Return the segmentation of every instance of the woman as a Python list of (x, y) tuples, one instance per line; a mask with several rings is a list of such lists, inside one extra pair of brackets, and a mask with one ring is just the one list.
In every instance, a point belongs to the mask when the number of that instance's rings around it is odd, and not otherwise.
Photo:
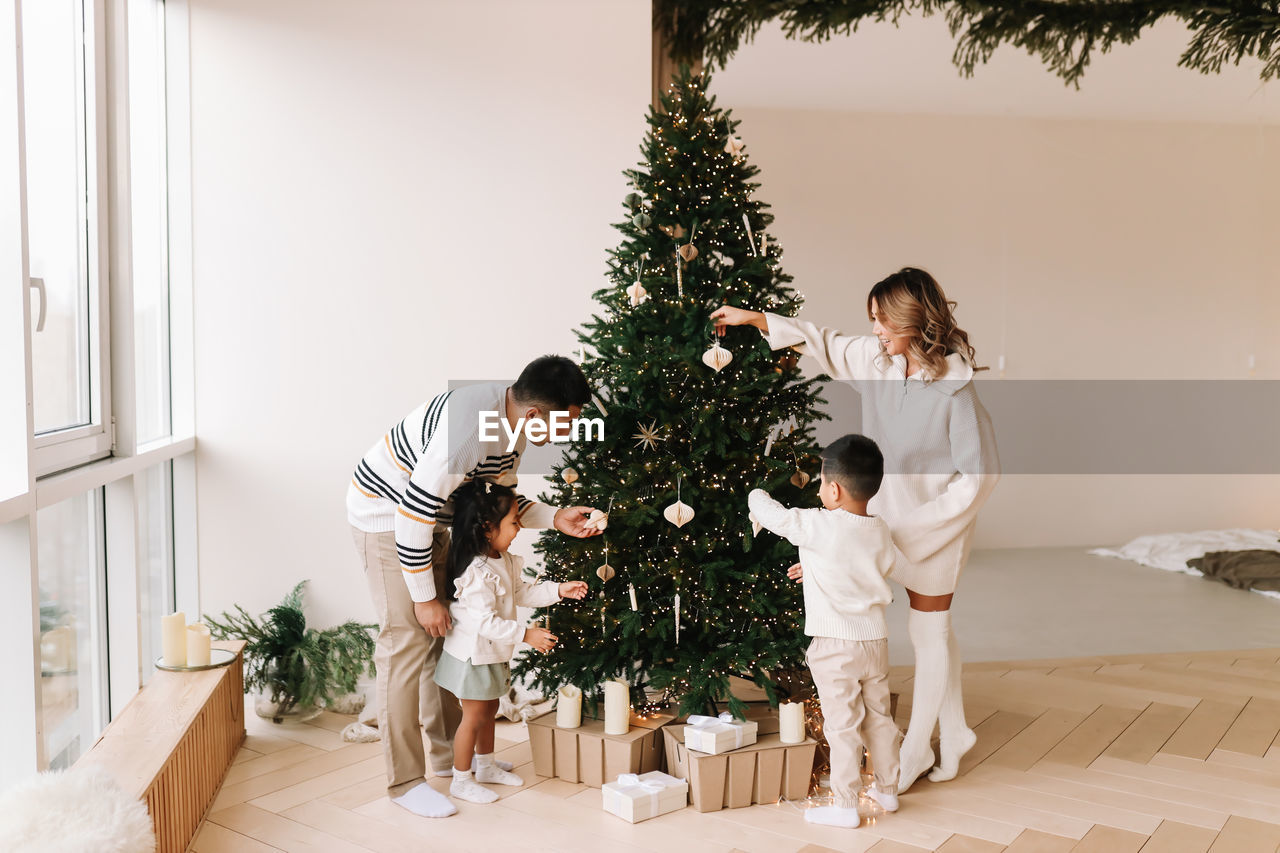
[(936, 723), (940, 729), (940, 761), (928, 778), (937, 782), (955, 778), (961, 757), (974, 745), (977, 736), (966, 725), (961, 693), (961, 660), (951, 627), (950, 608), (958, 578), (968, 557), (977, 514), (998, 479), (998, 457), (990, 417), (979, 400), (972, 379), (976, 368), (974, 348), (954, 320), (953, 307), (934, 278), (921, 269), (905, 268), (874, 285), (866, 300), (873, 335), (849, 336), (799, 320), (725, 305), (711, 315), (721, 336), (729, 325), (750, 325), (760, 330), (773, 350), (793, 346), (817, 359), (823, 371), (838, 380), (850, 380), (863, 399), (863, 431), (878, 443), (885, 457), (885, 479), (868, 509), (886, 520), (900, 554), (891, 576), (906, 588), (910, 604), (908, 627), (916, 659), (911, 719), (902, 745), (899, 793), (908, 789), (919, 776), (935, 766), (931, 738)]

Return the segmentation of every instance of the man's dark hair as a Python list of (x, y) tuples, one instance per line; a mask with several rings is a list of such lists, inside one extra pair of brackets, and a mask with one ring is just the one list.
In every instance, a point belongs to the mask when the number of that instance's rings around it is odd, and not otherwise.
[(520, 404), (533, 405), (548, 412), (555, 411), (566, 411), (572, 406), (585, 406), (591, 397), (591, 389), (579, 366), (567, 357), (547, 355), (538, 358), (528, 364), (523, 370), (512, 388), (513, 395)]
[(879, 491), (884, 475), (884, 461), (882, 453), (874, 441), (866, 436), (855, 434), (848, 434), (833, 442), (821, 452), (823, 475), (828, 479), (835, 480), (858, 501), (869, 500)]

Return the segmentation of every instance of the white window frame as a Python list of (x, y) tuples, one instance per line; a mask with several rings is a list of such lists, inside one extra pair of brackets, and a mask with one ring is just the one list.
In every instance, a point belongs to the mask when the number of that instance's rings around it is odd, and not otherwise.
[[(83, 0), (77, 11), (92, 36), (84, 45), (81, 61), (80, 82), (91, 72), (92, 91), (82, 85), (85, 158), (83, 181), (87, 192), (86, 210), (87, 228), (84, 263), (89, 293), (89, 343), (90, 423), (34, 436), (35, 453), (32, 460), (35, 476), (39, 477), (108, 456), (113, 450), (111, 367), (110, 303), (109, 298), (111, 277), (110, 260), (108, 137), (107, 68), (107, 41), (106, 0)], [(28, 362), (31, 358), (31, 338), (27, 337)], [(21, 132), (25, 135), (25, 121), (19, 115)], [(19, 8), (23, 2), (41, 2), (37, 0), (19, 0)]]

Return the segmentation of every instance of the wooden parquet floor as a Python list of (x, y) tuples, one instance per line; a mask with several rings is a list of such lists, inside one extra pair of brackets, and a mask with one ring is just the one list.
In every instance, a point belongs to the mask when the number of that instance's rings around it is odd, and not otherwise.
[[(191, 849), (197, 853), (233, 851), (490, 851), (760, 851), (871, 851), (889, 853), (934, 850), (954, 853), (1087, 851), (1091, 853), (1274, 853), (1280, 849), (1280, 649), (1125, 656), (973, 664), (965, 667), (965, 709), (979, 739), (954, 781), (938, 784), (922, 781), (902, 797), (900, 811), (853, 831), (809, 826), (796, 805), (788, 802), (703, 814), (687, 809), (632, 826), (602, 811), (599, 790), (534, 775), (524, 726), (499, 723), (498, 755), (514, 763), (526, 786), (501, 790), (502, 800), (487, 807), (461, 803), (458, 816), (442, 820), (419, 819), (389, 802), (385, 795), (381, 744), (343, 744), (338, 733), (350, 718), (326, 713), (311, 724), (281, 729), (248, 714), (249, 736)], [(904, 728), (910, 713), (910, 667), (898, 667), (893, 671), (893, 689), (903, 695), (897, 718)], [(447, 791), (447, 779), (432, 784)]]

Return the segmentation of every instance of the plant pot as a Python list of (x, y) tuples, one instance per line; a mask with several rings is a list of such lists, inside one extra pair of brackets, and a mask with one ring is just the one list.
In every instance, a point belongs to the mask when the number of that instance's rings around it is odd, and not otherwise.
[(276, 724), (297, 724), (304, 723), (317, 717), (324, 710), (318, 706), (291, 704), (281, 713), (281, 708), (287, 702), (272, 702), (269, 691), (257, 694), (254, 705), (255, 711), (258, 716), (271, 721)]

